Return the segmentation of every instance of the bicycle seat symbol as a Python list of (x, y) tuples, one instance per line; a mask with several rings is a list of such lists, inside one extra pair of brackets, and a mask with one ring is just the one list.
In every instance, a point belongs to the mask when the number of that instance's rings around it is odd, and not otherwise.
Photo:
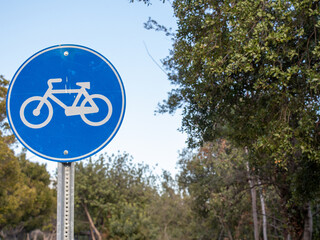
[[(53, 108), (51, 104), (48, 99), (50, 99), (55, 102), (65, 110), (65, 115), (68, 116), (80, 115), (83, 121), (87, 124), (93, 126), (100, 126), (106, 123), (110, 118), (112, 114), (112, 105), (109, 99), (102, 95), (98, 94), (94, 94), (90, 95), (86, 89), (90, 89), (90, 82), (77, 82), (76, 85), (81, 87), (78, 89), (53, 89), (52, 83), (57, 83), (62, 82), (62, 78), (55, 78), (47, 80), (48, 88), (43, 96), (34, 96), (29, 98), (25, 100), (21, 106), (20, 111), (20, 117), (23, 123), (27, 126), (31, 128), (38, 129), (44, 127), (51, 121), (53, 114)], [(107, 106), (108, 110), (102, 120), (94, 121), (89, 120), (86, 116), (92, 114), (99, 113), (99, 108), (95, 102), (98, 99), (103, 100)], [(71, 93), (75, 93), (77, 94), (72, 105), (68, 106), (55, 96), (53, 94), (69, 94)], [(41, 117), (45, 119), (39, 123), (30, 123), (30, 120), (26, 119), (25, 111), (32, 111), (31, 115), (35, 117)], [(49, 111), (41, 111), (45, 104)], [(84, 98), (80, 104), (79, 102), (83, 95)], [(41, 116), (45, 114), (49, 116)]]

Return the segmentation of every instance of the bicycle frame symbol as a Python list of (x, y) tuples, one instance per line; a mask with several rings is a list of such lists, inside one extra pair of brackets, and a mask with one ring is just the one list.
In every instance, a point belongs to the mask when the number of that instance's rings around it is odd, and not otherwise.
[[(27, 126), (31, 128), (37, 129), (41, 128), (45, 126), (51, 121), (53, 114), (53, 109), (51, 104), (48, 99), (50, 99), (55, 102), (65, 110), (65, 115), (68, 116), (80, 115), (83, 121), (87, 124), (93, 126), (100, 126), (106, 123), (110, 118), (112, 114), (112, 105), (109, 99), (104, 96), (99, 94), (95, 94), (89, 95), (86, 89), (90, 89), (90, 82), (77, 82), (76, 85), (81, 87), (78, 89), (53, 89), (52, 83), (57, 83), (62, 82), (62, 78), (55, 78), (53, 79), (49, 79), (47, 83), (48, 84), (48, 88), (44, 95), (45, 96), (34, 96), (29, 98), (25, 100), (21, 106), (20, 111), (20, 117), (23, 123)], [(48, 109), (48, 115), (43, 122), (35, 124), (31, 123), (27, 120), (25, 116), (25, 112), (26, 108), (31, 102), (39, 102), (37, 106), (32, 111), (32, 115), (36, 117), (40, 116), (43, 105), (46, 105)], [(104, 101), (107, 105), (108, 109), (107, 114), (102, 120), (98, 121), (93, 121), (89, 120), (85, 115), (90, 114), (98, 113), (99, 109), (94, 100), (95, 99), (99, 99)], [(77, 94), (72, 106), (68, 106), (65, 104), (55, 96), (52, 94), (69, 94), (71, 93), (75, 93)], [(78, 106), (81, 96), (84, 96), (84, 100), (81, 102), (80, 106)]]

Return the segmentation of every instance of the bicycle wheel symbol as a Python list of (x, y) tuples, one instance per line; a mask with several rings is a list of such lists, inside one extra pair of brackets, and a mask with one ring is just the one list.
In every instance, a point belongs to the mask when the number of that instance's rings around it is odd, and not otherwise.
[[(41, 128), (45, 126), (51, 121), (53, 114), (53, 109), (51, 103), (46, 99), (42, 99), (44, 98), (39, 96), (35, 96), (27, 99), (22, 105), (20, 109), (20, 117), (23, 123), (27, 126), (31, 128), (37, 129)], [(46, 106), (48, 110), (49, 111), (45, 111), (43, 108), (37, 111), (37, 107), (42, 100)], [(28, 115), (32, 115), (31, 116), (29, 120), (26, 119), (25, 110), (27, 109), (32, 112)], [(32, 116), (32, 120), (36, 123), (31, 123), (31, 118)]]
[[(106, 106), (102, 106), (98, 107), (99, 111), (98, 112), (93, 114), (91, 112), (90, 114), (80, 113), (80, 115), (83, 121), (89, 125), (94, 126), (100, 126), (106, 123), (110, 118), (112, 114), (113, 108), (112, 110), (112, 105), (109, 99), (106, 97), (102, 95), (98, 94), (89, 95), (91, 96), (89, 97), (94, 101), (97, 106), (98, 104), (99, 99), (103, 101), (103, 102), (107, 104)], [(92, 115), (100, 115), (104, 116), (103, 113), (107, 113), (107, 114), (104, 118), (100, 119), (97, 122), (97, 119), (93, 120), (89, 120), (88, 117)], [(88, 98), (85, 98), (81, 104), (81, 108), (84, 109), (89, 100)]]

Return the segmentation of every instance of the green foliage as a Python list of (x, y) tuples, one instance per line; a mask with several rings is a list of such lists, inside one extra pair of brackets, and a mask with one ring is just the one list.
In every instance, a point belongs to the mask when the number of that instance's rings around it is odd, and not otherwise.
[(10, 147), (14, 142), (14, 136), (10, 134), (8, 126), (5, 120), (6, 116), (5, 100), (7, 90), (8, 82), (3, 76), (0, 76), (0, 138), (0, 232), (3, 237), (11, 233), (15, 235), (22, 231), (27, 231), (44, 228), (49, 231), (48, 227), (55, 211), (56, 204), (55, 191), (49, 187), (50, 183), (50, 175), (46, 170), (45, 166), (30, 162), (26, 158), (24, 151), (17, 158)]
[(57, 202), (56, 201), (56, 191), (49, 187), (51, 183), (50, 176), (46, 169), (46, 165), (41, 165), (38, 163), (31, 162), (26, 159), (25, 153), (21, 153), (19, 157), (19, 162), (23, 179), (24, 184), (30, 188), (31, 195), (27, 195), (32, 201), (29, 206), (24, 207), (24, 214), (22, 218), (24, 225), (25, 230), (29, 232), (36, 229), (44, 229), (47, 231), (53, 231), (51, 221), (55, 218)]
[(1, 124), (0, 139), (0, 184), (0, 230), (2, 230), (7, 226), (14, 226), (18, 223), (20, 219), (23, 214), (23, 210), (18, 209), (25, 203), (28, 202), (27, 195), (29, 193), (29, 189), (24, 186), (21, 186), (21, 170), (17, 159), (12, 151), (9, 146), (13, 141), (13, 137), (5, 134), (5, 125), (4, 120), (6, 116), (5, 100), (8, 82), (3, 76), (0, 76), (0, 120)]
[(154, 227), (150, 219), (147, 215), (146, 211), (140, 206), (138, 202), (136, 203), (126, 203), (118, 204), (117, 214), (113, 214), (110, 219), (110, 226), (111, 236), (115, 239), (156, 239), (154, 235), (152, 235), (150, 227)]
[[(151, 1), (152, 0), (138, 0), (136, 1), (142, 2), (148, 5), (152, 4)], [(130, 3), (132, 3), (136, 0), (129, 0)], [(165, 0), (164, 0), (159, 0), (162, 1), (164, 4)]]
[(21, 170), (18, 162), (13, 153), (3, 141), (2, 138), (0, 142), (1, 147), (0, 160), (0, 175), (1, 179), (0, 184), (0, 230), (7, 226), (13, 226), (20, 222), (21, 217), (25, 212), (21, 208), (28, 200), (29, 189), (23, 185), (21, 187)]
[(224, 139), (214, 144), (207, 144), (199, 150), (199, 152), (194, 153), (186, 151), (182, 153), (179, 162), (181, 169), (181, 173), (178, 180), (181, 188), (186, 190), (190, 194), (191, 204), (194, 213), (194, 217), (199, 224), (195, 224), (193, 229), (196, 239), (217, 239), (221, 236), (229, 237), (231, 235), (234, 239), (245, 238), (249, 239), (253, 234), (250, 225), (251, 220), (250, 201), (250, 196), (248, 190), (248, 185), (243, 152), (231, 147)]
[(183, 128), (193, 136), (199, 136), (200, 140), (207, 141), (226, 133), (218, 131), (220, 126), (228, 125), (237, 140), (244, 140), (242, 144), (247, 145), (257, 138), (257, 134), (261, 135), (270, 130), (268, 126), (275, 126), (271, 129), (282, 128), (281, 122), (288, 123), (295, 114), (301, 114), (295, 118), (306, 121), (311, 117), (315, 126), (318, 107), (317, 102), (318, 77), (317, 45), (318, 39), (314, 36), (318, 35), (317, 16), (310, 10), (317, 9), (317, 3), (305, 2), (302, 6), (299, 1), (251, 1), (247, 0), (237, 1), (190, 1), (176, 0), (173, 4), (179, 27), (176, 34), (172, 54), (164, 63), (168, 67), (170, 80), (179, 87), (171, 92), (163, 110), (172, 111), (182, 103), (184, 104), (184, 115)]
[(160, 108), (160, 112), (173, 112), (178, 108), (183, 108), (182, 130), (190, 134), (189, 142), (191, 146), (223, 137), (233, 141), (238, 146), (248, 148), (251, 161), (262, 179), (276, 187), (284, 203), (284, 213), (287, 217), (288, 225), (292, 226), (293, 238), (299, 238), (303, 230), (304, 209), (308, 201), (313, 200), (320, 190), (319, 133), (320, 106), (319, 97), (320, 84), (319, 59), (320, 54), (319, 39), (320, 28), (319, 1), (307, 0), (280, 1), (262, 0), (224, 0), (220, 1), (210, 0), (174, 0), (173, 6), (178, 26), (171, 55), (163, 61), (167, 68), (169, 78), (176, 87), (169, 95), (168, 99)]
[[(151, 222), (146, 209), (152, 196), (156, 193), (154, 188), (152, 188), (153, 176), (148, 174), (149, 170), (147, 166), (139, 165), (134, 165), (131, 158), (126, 154), (104, 158), (102, 154), (99, 159), (93, 161), (91, 158), (87, 164), (81, 162), (76, 164), (76, 183), (75, 187), (76, 195), (76, 222), (83, 222), (88, 221), (84, 213), (84, 207), (87, 207), (92, 219), (94, 223), (105, 238), (112, 239), (154, 239), (152, 231), (153, 223)], [(84, 226), (78, 226), (79, 232)]]
[(17, 233), (22, 230), (28, 232), (37, 229), (53, 230), (48, 228), (56, 211), (56, 192), (49, 187), (50, 181), (50, 176), (44, 165), (40, 165), (37, 163), (33, 163), (26, 160), (24, 154), (20, 155), (18, 159), (12, 154), (12, 158), (10, 159), (6, 157), (4, 162), (1, 157), (0, 168), (1, 170), (0, 175), (3, 181), (1, 181), (0, 200), (1, 205), (0, 212), (0, 230), (3, 232), (15, 232), (15, 229), (20, 229)]
[[(185, 192), (183, 200), (188, 205), (184, 207), (184, 211), (190, 210), (190, 219), (189, 224), (185, 225), (191, 230), (189, 235), (191, 239), (217, 239), (225, 237), (229, 239), (252, 239), (253, 235), (252, 210), (249, 184), (248, 181), (248, 173), (246, 168), (248, 157), (243, 150), (236, 148), (226, 141), (222, 139), (211, 143), (207, 143), (197, 151), (186, 150), (181, 153), (179, 164), (181, 171), (178, 177), (178, 182), (181, 190)], [(282, 239), (288, 229), (285, 217), (281, 214), (282, 210), (282, 201), (274, 187), (255, 181), (255, 188), (257, 192), (257, 206), (258, 218), (262, 221), (261, 198), (262, 194), (264, 199), (267, 224), (268, 239)], [(257, 179), (254, 169), (250, 174), (252, 179)], [(318, 218), (314, 216), (314, 221)]]
[(182, 240), (194, 239), (190, 226), (194, 224), (188, 199), (185, 200), (177, 190), (175, 183), (171, 176), (168, 172), (164, 171), (161, 181), (161, 187), (157, 186), (159, 179), (151, 171), (148, 166), (141, 164), (134, 164), (131, 158), (126, 154), (109, 157), (105, 155), (101, 155), (98, 159), (94, 160), (90, 159), (86, 164), (80, 162), (76, 164), (76, 179), (75, 183), (76, 197), (76, 215), (75, 219), (76, 227), (75, 234), (89, 231), (88, 224), (89, 220), (84, 211), (85, 206), (89, 211), (95, 226), (100, 233), (103, 239), (169, 239)]
[(160, 195), (154, 195), (148, 211), (155, 226), (157, 226), (156, 232), (157, 234), (157, 239), (164, 239), (185, 240), (194, 239), (193, 226), (196, 220), (193, 217), (188, 196), (183, 196), (178, 190), (176, 182), (171, 176), (169, 172), (163, 170), (161, 185)]

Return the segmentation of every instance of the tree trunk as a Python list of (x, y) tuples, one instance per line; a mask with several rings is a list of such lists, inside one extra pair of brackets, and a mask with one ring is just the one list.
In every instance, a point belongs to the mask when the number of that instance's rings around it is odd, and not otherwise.
[(0, 237), (3, 237), (1, 238), (6, 239), (6, 235), (1, 229), (0, 233)]
[(223, 219), (221, 218), (223, 217), (219, 217), (219, 220), (221, 225), (223, 229), (223, 232), (227, 233), (229, 240), (233, 240), (233, 239), (229, 226), (226, 224), (225, 223)]
[(229, 227), (227, 225), (227, 232), (229, 240), (233, 240), (232, 234)]
[[(256, 190), (254, 180), (250, 173), (249, 163), (247, 161), (247, 168), (248, 180), (250, 188), (251, 193), (252, 207), (252, 211), (254, 230), (254, 240), (259, 240), (259, 236), (258, 219), (257, 209), (256, 198), (257, 200), (256, 194)], [(246, 152), (247, 154), (247, 149)]]
[(313, 223), (311, 206), (310, 202), (307, 207), (308, 211), (306, 215), (305, 220), (304, 229), (303, 240), (310, 240), (312, 239)]
[[(98, 240), (102, 240), (101, 234), (100, 233), (95, 226), (88, 210), (86, 205), (84, 204), (82, 204), (84, 208), (86, 216), (87, 216), (89, 222), (90, 228), (90, 230), (93, 230), (96, 235), (98, 239)], [(92, 237), (94, 238), (94, 234), (91, 235), (93, 235)]]
[(92, 240), (96, 240), (94, 233), (94, 230), (91, 226), (90, 224), (90, 232), (91, 238)]
[(261, 182), (258, 178), (258, 183), (260, 187), (259, 186), (260, 199), (261, 203), (261, 207), (263, 222), (263, 239), (265, 240), (269, 239), (267, 237), (267, 220), (265, 206), (265, 202), (263, 193), (263, 189), (261, 187)]
[(304, 234), (306, 227), (305, 225), (308, 218), (308, 209), (306, 205), (303, 207), (298, 205), (298, 206), (294, 204), (288, 208), (283, 204), (282, 203), (283, 213), (284, 211), (284, 216), (287, 220), (287, 229), (285, 229), (284, 233), (289, 237), (290, 235), (290, 239), (295, 240), (303, 240), (304, 238)]

